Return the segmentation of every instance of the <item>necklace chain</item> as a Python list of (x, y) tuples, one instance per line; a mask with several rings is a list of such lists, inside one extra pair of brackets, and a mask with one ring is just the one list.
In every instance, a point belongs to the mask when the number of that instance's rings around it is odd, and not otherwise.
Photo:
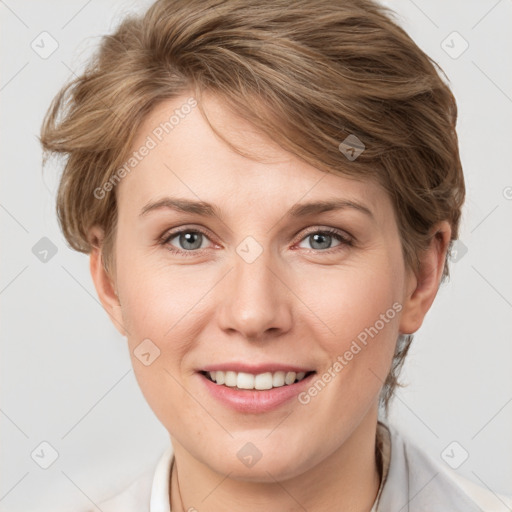
[(173, 479), (174, 474), (178, 493), (178, 497), (181, 509), (181, 511), (179, 512), (185, 512), (185, 508), (183, 503), (179, 481), (175, 458), (174, 457), (173, 462), (171, 468), (171, 483)]

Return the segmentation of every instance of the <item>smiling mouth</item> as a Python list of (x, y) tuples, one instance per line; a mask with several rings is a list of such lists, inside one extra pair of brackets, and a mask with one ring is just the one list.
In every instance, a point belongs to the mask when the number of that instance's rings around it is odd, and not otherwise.
[(202, 371), (201, 373), (204, 377), (220, 386), (220, 385), (241, 390), (267, 390), (292, 385), (301, 381), (316, 372), (312, 371), (306, 372), (281, 371), (260, 373), (261, 374), (253, 374), (244, 372), (224, 371)]

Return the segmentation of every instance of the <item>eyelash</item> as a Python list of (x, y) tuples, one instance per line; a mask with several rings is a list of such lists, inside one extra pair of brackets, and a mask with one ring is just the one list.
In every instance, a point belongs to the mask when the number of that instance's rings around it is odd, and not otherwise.
[[(331, 236), (339, 241), (340, 245), (323, 250), (319, 249), (308, 249), (316, 253), (330, 254), (347, 246), (353, 246), (353, 239), (332, 228), (327, 228), (325, 229), (315, 229), (305, 234), (299, 241), (299, 243), (306, 239), (310, 236), (316, 234), (321, 234)], [(204, 249), (182, 250), (170, 245), (169, 241), (184, 233), (199, 233), (209, 239), (208, 233), (198, 228), (189, 228), (169, 233), (165, 233), (163, 237), (159, 240), (159, 244), (166, 247), (171, 253), (186, 256), (195, 256)]]

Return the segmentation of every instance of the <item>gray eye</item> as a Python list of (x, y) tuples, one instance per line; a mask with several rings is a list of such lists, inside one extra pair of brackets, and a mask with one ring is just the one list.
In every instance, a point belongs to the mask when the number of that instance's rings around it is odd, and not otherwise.
[(201, 248), (203, 240), (204, 235), (202, 233), (194, 231), (184, 231), (177, 234), (169, 240), (169, 244), (173, 240), (177, 238), (179, 243), (178, 249), (189, 250), (193, 250)]
[[(321, 232), (317, 232), (309, 235), (304, 238), (304, 241), (308, 240), (312, 249), (319, 250), (323, 250), (331, 248), (340, 243), (339, 240), (336, 240), (336, 237), (330, 234)], [(337, 241), (337, 244), (332, 244), (333, 241)]]

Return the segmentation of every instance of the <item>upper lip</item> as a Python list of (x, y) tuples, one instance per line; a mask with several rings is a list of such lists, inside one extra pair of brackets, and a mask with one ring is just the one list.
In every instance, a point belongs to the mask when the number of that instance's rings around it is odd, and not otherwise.
[(197, 371), (209, 372), (218, 371), (230, 371), (248, 373), (256, 375), (269, 372), (273, 373), (279, 371), (300, 373), (298, 372), (309, 372), (314, 371), (312, 368), (286, 364), (276, 363), (251, 364), (240, 362), (227, 362), (225, 363), (212, 364), (201, 368)]

